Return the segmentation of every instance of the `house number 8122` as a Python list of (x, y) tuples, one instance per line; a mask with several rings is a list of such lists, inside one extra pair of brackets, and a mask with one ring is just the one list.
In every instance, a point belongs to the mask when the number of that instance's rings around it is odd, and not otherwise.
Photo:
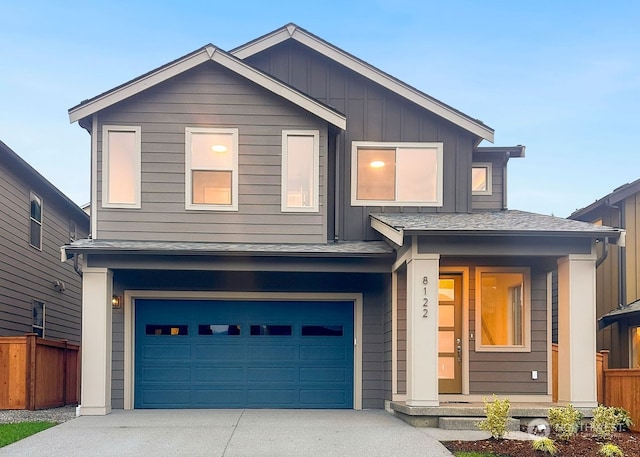
[(427, 276), (422, 277), (423, 293), (423, 298), (422, 296), (423, 303), (422, 307), (423, 311), (423, 318), (428, 318), (429, 312), (429, 300), (427, 296), (427, 287), (429, 282)]

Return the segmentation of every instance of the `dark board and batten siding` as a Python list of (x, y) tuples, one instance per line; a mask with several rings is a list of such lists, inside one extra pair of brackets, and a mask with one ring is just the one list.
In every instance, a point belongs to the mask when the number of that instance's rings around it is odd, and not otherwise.
[[(328, 135), (326, 122), (214, 63), (206, 63), (99, 113), (97, 185), (98, 202), (102, 202), (102, 125), (123, 125), (140, 126), (142, 143), (141, 184), (141, 209), (119, 209), (98, 207), (98, 239), (230, 242), (284, 242), (311, 243), (326, 242), (326, 173)], [(202, 211), (185, 209), (185, 127), (239, 128), (238, 211)], [(281, 180), (282, 130), (298, 130), (318, 130), (320, 134), (320, 209), (318, 213), (281, 213)]]
[[(346, 293), (363, 293), (362, 339), (362, 405), (364, 409), (379, 409), (384, 407), (385, 390), (384, 339), (384, 303), (390, 287), (390, 276), (377, 274), (339, 274), (287, 273), (279, 272), (265, 273), (253, 272), (231, 273), (193, 271), (160, 271), (135, 273), (130, 271), (126, 273), (116, 269), (114, 279), (114, 291), (120, 292), (126, 289), (139, 290), (166, 290), (166, 284), (198, 284), (197, 290), (248, 292), (258, 291), (263, 292)], [(115, 309), (113, 313), (112, 380), (112, 406), (117, 409), (124, 407), (124, 311)], [(217, 289), (210, 285), (221, 285)]]
[[(0, 336), (12, 336), (32, 332), (34, 300), (44, 302), (46, 310), (45, 337), (55, 339), (66, 339), (75, 343), (80, 343), (81, 317), (81, 281), (70, 262), (60, 263), (60, 246), (69, 242), (69, 230), (70, 220), (75, 220), (78, 228), (78, 237), (86, 237), (86, 221), (77, 220), (71, 211), (66, 210), (37, 183), (29, 183), (0, 163), (0, 218), (2, 222), (0, 233), (0, 248), (3, 254), (0, 258)], [(42, 238), (42, 251), (30, 246), (30, 191), (34, 191), (42, 200), (43, 213)], [(65, 289), (62, 293), (54, 287), (55, 280), (64, 282)]]
[[(339, 237), (346, 240), (374, 239), (381, 237), (370, 228), (369, 213), (382, 211), (391, 212), (469, 212), (471, 208), (470, 180), (474, 135), (444, 120), (346, 68), (292, 40), (289, 40), (248, 58), (247, 62), (276, 77), (317, 99), (335, 108), (347, 116), (347, 130), (339, 134), (337, 140), (337, 152), (339, 159), (339, 187), (341, 191), (339, 217), (340, 230)], [(444, 173), (443, 206), (439, 208), (429, 207), (352, 207), (350, 200), (351, 147), (353, 141), (406, 142), (444, 142)]]

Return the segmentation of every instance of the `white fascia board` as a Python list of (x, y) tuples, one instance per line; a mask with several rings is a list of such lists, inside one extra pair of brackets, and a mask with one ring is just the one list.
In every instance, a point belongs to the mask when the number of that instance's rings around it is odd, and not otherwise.
[(484, 139), (493, 143), (494, 139), (494, 134), (493, 130), (461, 115), (450, 108), (422, 94), (416, 90), (391, 78), (377, 69), (357, 60), (336, 48), (319, 40), (296, 27), (295, 30), (282, 29), (260, 40), (251, 43), (234, 51), (233, 55), (242, 59), (258, 53), (287, 39), (291, 38), (324, 55), (357, 73), (371, 80), (443, 118), (468, 131), (475, 134)]
[(162, 68), (144, 77), (122, 87), (86, 104), (84, 104), (69, 112), (70, 123), (72, 123), (84, 118), (112, 105), (128, 98), (184, 72), (210, 59), (211, 46), (208, 47), (195, 54), (176, 62), (171, 66)]
[(377, 219), (373, 217), (370, 217), (371, 221), (371, 227), (393, 242), (399, 246), (403, 245), (404, 234), (402, 229), (398, 230), (391, 227)]
[(302, 93), (295, 91), (271, 77), (244, 63), (240, 60), (222, 52), (215, 52), (210, 58), (215, 62), (278, 95), (301, 107), (307, 111), (346, 131), (346, 117), (328, 108), (309, 97), (303, 95)]

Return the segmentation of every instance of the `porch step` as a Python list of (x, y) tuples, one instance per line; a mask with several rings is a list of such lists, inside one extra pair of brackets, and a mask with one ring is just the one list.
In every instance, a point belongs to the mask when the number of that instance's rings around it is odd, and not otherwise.
[[(466, 417), (459, 416), (455, 417), (439, 417), (438, 424), (438, 428), (449, 430), (478, 430), (477, 424), (485, 418), (483, 417)], [(520, 419), (509, 418), (507, 422), (507, 430), (512, 431), (520, 431)]]

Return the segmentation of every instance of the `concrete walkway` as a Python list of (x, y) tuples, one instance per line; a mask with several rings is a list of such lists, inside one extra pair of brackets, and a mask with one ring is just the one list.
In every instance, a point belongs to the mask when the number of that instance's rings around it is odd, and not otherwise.
[(37, 455), (54, 456), (143, 456), (278, 457), (341, 457), (412, 456), (429, 457), (452, 456), (432, 434), (436, 430), (413, 428), (385, 411), (323, 410), (143, 410), (124, 411), (118, 410), (107, 416), (77, 418), (0, 449), (0, 456), (24, 457)]

